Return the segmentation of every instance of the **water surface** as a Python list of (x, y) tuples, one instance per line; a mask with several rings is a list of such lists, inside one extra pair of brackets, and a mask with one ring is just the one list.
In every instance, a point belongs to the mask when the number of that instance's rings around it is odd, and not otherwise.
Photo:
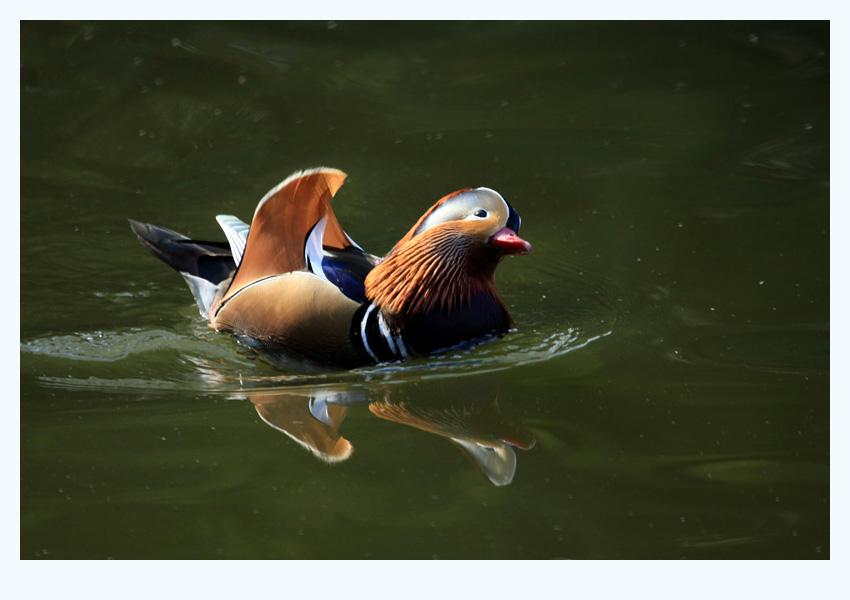
[[(21, 24), (21, 558), (829, 558), (829, 24), (791, 23), (262, 23), (74, 23)], [(340, 168), (351, 175), (334, 202), (342, 226), (368, 251), (385, 253), (435, 200), (459, 188), (481, 185), (500, 191), (518, 211), (535, 254), (503, 261), (496, 281), (518, 331), (473, 349), (348, 372), (296, 373), (272, 367), (203, 323), (181, 278), (141, 249), (125, 219), (155, 222), (196, 237), (223, 239), (213, 216), (226, 212), (248, 219), (263, 194), (294, 170), (322, 165)]]

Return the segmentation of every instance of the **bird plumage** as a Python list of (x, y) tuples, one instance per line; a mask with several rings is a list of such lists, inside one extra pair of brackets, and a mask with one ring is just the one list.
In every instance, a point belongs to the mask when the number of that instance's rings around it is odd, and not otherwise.
[(298, 362), (346, 367), (399, 360), (502, 335), (514, 325), (495, 288), (494, 271), (504, 254), (529, 254), (532, 246), (517, 236), (520, 223), (518, 214), (498, 193), (487, 188), (468, 188), (446, 196), (429, 209), (383, 260), (362, 250), (342, 229), (331, 207), (331, 201), (347, 176), (337, 169), (319, 168), (294, 173), (262, 198), (249, 225), (230, 215), (217, 216), (229, 243), (194, 241), (172, 230), (131, 220), (131, 227), (148, 250), (184, 275), (202, 313), (216, 330), (231, 332), (275, 362)]

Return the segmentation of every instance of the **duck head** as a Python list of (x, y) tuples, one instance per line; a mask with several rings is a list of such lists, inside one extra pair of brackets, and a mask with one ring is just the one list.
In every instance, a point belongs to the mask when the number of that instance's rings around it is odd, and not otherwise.
[(494, 279), (495, 269), (504, 256), (530, 254), (533, 247), (519, 236), (520, 216), (498, 192), (488, 188), (480, 187), (461, 190), (444, 197), (428, 210), (367, 277), (365, 284), (367, 298), (389, 314), (413, 316), (436, 312), (445, 312), (469, 304), (481, 294), (492, 297), (503, 307), (496, 291)]

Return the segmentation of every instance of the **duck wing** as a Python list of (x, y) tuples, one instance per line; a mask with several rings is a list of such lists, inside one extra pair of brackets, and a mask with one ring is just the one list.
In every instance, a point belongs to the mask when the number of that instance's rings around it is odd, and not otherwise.
[[(315, 169), (294, 174), (267, 194), (258, 207), (253, 223), (263, 222), (267, 228), (261, 233), (256, 233), (252, 239), (251, 265), (246, 266), (242, 277), (233, 284), (244, 287), (261, 274), (307, 270), (332, 283), (349, 298), (358, 302), (365, 302), (365, 278), (379, 261), (378, 257), (365, 252), (341, 228), (330, 205), (330, 199), (339, 186), (335, 179), (346, 174), (332, 169)], [(216, 219), (226, 234), (236, 266), (240, 265), (245, 254), (250, 232), (256, 229), (232, 215), (218, 215)], [(288, 252), (282, 256), (274, 249), (285, 244)], [(258, 239), (268, 233), (281, 240)], [(252, 262), (264, 261), (261, 269)], [(240, 288), (234, 287), (230, 295)], [(303, 248), (298, 247), (303, 239)]]
[(296, 172), (270, 191), (259, 203), (250, 226), (242, 257), (230, 287), (223, 296), (224, 301), (244, 287), (267, 277), (308, 269), (305, 247), (312, 231), (319, 222), (323, 222), (321, 245), (342, 250), (355, 245), (342, 229), (330, 205), (331, 199), (341, 186), (347, 176), (342, 171), (328, 168), (319, 168)]

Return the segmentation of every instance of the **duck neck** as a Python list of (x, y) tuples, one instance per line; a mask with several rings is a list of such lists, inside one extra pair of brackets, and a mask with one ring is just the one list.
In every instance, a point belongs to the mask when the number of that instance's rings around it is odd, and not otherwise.
[(477, 247), (467, 238), (460, 236), (449, 230), (437, 232), (427, 232), (392, 250), (389, 255), (370, 272), (365, 282), (366, 295), (369, 300), (381, 307), (388, 316), (399, 315), (418, 317), (428, 314), (447, 313), (471, 304), (473, 298), (483, 295), (490, 295), (500, 303), (493, 276), (501, 255), (488, 248)]
[(393, 250), (366, 278), (365, 287), (371, 316), (364, 321), (364, 335), (368, 331), (380, 332), (386, 343), (378, 341), (376, 345), (405, 349), (407, 353), (420, 355), (477, 341), (492, 335), (504, 335), (514, 324), (495, 287), (494, 273), (501, 256), (499, 252), (487, 246), (477, 246), (457, 236), (450, 237), (452, 244), (446, 243), (439, 237), (422, 234)]

